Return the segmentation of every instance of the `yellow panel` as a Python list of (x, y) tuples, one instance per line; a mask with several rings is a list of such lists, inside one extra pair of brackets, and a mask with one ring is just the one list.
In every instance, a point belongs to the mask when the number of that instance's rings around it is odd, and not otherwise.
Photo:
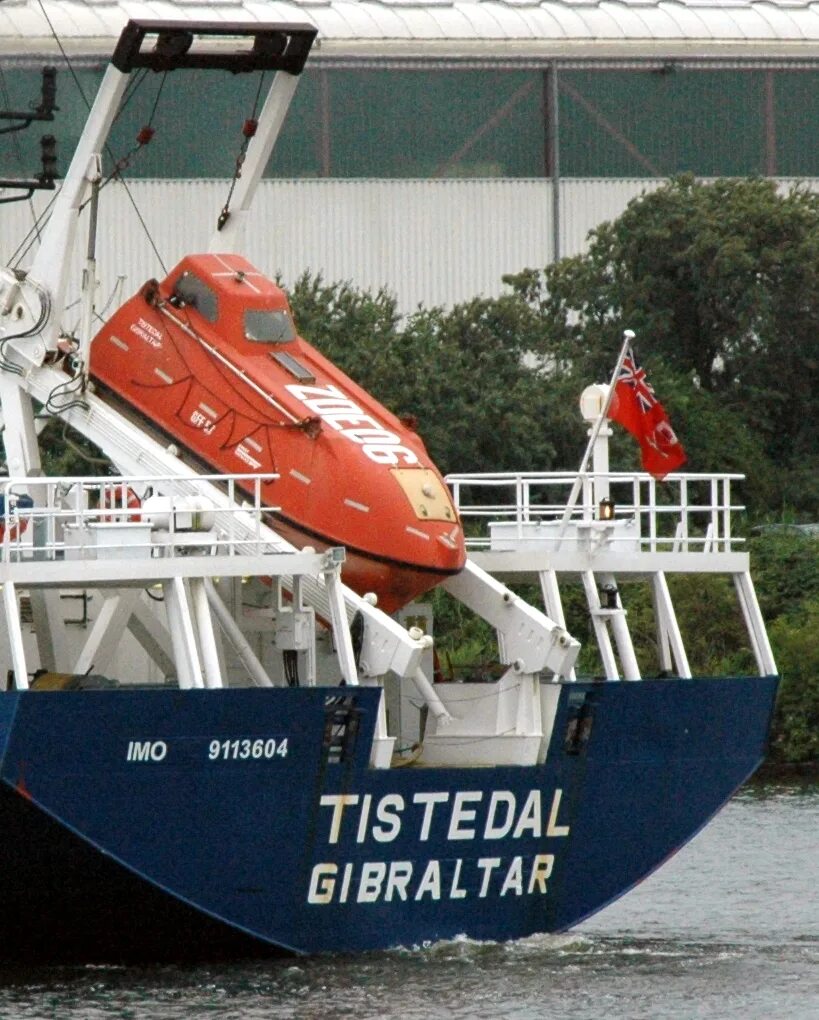
[(423, 468), (393, 468), (391, 472), (406, 495), (419, 520), (442, 521), (454, 522), (458, 519), (448, 491), (434, 471)]

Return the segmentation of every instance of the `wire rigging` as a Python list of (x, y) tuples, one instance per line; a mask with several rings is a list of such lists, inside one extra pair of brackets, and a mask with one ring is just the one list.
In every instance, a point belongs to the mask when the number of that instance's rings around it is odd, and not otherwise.
[(168, 270), (141, 212), (133, 196), (124, 179), (119, 179), (122, 185), (144, 232), (150, 246), (164, 274), (167, 275)]
[[(110, 146), (106, 143), (106, 151), (113, 164), (112, 170), (106, 178), (100, 185), (98, 191), (102, 191), (111, 181), (116, 179), (124, 186), (135, 209), (136, 205), (121, 172), (130, 166), (133, 159), (141, 149), (150, 143), (155, 133), (153, 123), (167, 76), (166, 71), (161, 78), (147, 123), (137, 132), (136, 143), (127, 153), (117, 159)], [(119, 118), (128, 102), (132, 99), (146, 79), (147, 70), (143, 70), (142, 74), (119, 110), (115, 121)], [(140, 222), (151, 240), (143, 219), (137, 210)], [(91, 199), (89, 198), (80, 207), (81, 213)]]
[[(166, 275), (168, 270), (139, 207), (124, 177), (124, 173), (140, 150), (150, 142), (155, 133), (154, 124), (168, 72), (162, 74), (153, 101), (147, 123), (137, 132), (136, 145), (118, 159), (106, 142), (106, 152), (112, 163), (112, 169), (100, 186), (100, 191), (115, 179), (122, 185), (157, 261)], [(219, 219), (219, 228), (223, 226), (230, 214), (230, 204), (245, 160), (248, 147), (257, 130), (257, 116), (265, 80), (265, 73), (261, 72), (250, 116), (242, 125), (242, 140), (225, 204)], [(59, 414), (82, 403), (83, 377), (79, 374), (56, 386), (48, 396), (45, 407), (49, 413)], [(40, 236), (40, 230), (50, 216), (56, 194), (37, 218), (32, 207), (33, 225), (12, 256), (11, 264), (17, 267)], [(4, 356), (3, 347), (8, 340), (22, 338), (38, 332), (47, 320), (51, 310), (47, 295), (41, 295), (41, 313), (36, 324), (22, 333), (7, 337), (0, 344), (0, 369), (16, 374), (21, 374), (21, 368)], [(43, 2), (39, 0), (39, 7), (86, 107), (90, 110), (91, 106), (76, 72), (44, 7)], [(144, 69), (130, 79), (114, 119), (116, 123), (144, 85), (149, 71)], [(92, 199), (88, 198), (77, 211), (82, 212)], [(3, 77), (0, 82), (5, 93), (7, 85)]]
[[(17, 268), (36, 242), (41, 241), (41, 231), (47, 223), (50, 217), (53, 205), (57, 197), (55, 192), (39, 215), (35, 217), (33, 224), (9, 259), (9, 265), (13, 268)], [(32, 214), (34, 215), (33, 202), (32, 204)]]
[(77, 75), (59, 36), (54, 27), (46, 11), (43, 0), (38, 0), (38, 5), (61, 54), (62, 58), (72, 77), (79, 93), (87, 109), (90, 111), (91, 104), (84, 91), (82, 84)]
[[(122, 173), (130, 164), (136, 153), (150, 141), (154, 133), (152, 123), (156, 113), (167, 73), (162, 76), (153, 104), (148, 124), (137, 134), (137, 145), (118, 161), (107, 143), (106, 150), (114, 166), (114, 170), (102, 184), (100, 189), (115, 178), (125, 189), (126, 193), (154, 253), (164, 270), (165, 266), (152, 236)], [(51, 199), (12, 255), (10, 265), (17, 267), (40, 238), (40, 232), (50, 217), (55, 195)], [(40, 9), (84, 104), (90, 111), (91, 105), (68, 55), (41, 1), (39, 0)], [(141, 88), (149, 73), (146, 68), (129, 81), (125, 94), (115, 117), (116, 122)], [(84, 209), (87, 202), (80, 207), (79, 213)]]
[(261, 72), (257, 90), (253, 105), (251, 117), (245, 120), (242, 129), (243, 139), (236, 160), (234, 172), (225, 202), (217, 223), (217, 229), (221, 230), (230, 215), (230, 205), (236, 185), (240, 177), (250, 141), (255, 135), (258, 125), (257, 114), (265, 77), (265, 72)]

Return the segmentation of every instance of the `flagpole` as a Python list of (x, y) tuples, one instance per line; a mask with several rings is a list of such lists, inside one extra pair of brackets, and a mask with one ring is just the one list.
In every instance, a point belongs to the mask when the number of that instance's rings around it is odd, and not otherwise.
[(595, 421), (592, 430), (561, 520), (561, 528), (558, 538), (558, 549), (563, 537), (580, 492), (583, 476), (585, 472), (595, 444), (612, 402), (616, 383), (619, 377), (629, 346), (635, 337), (635, 333), (630, 330), (625, 330), (621, 347), (602, 408)]

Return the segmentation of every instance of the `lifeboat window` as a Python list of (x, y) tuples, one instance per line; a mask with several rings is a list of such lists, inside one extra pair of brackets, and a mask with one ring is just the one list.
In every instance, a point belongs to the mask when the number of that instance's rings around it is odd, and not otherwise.
[(288, 353), (283, 352), (271, 352), (270, 356), (299, 381), (306, 382), (315, 382), (315, 378), (314, 374), (294, 357)]
[(196, 276), (189, 272), (184, 272), (176, 282), (171, 300), (174, 305), (182, 305), (194, 308), (206, 319), (211, 322), (216, 322), (218, 317), (218, 305), (216, 293)]
[(281, 343), (293, 340), (296, 336), (296, 331), (292, 319), (286, 310), (246, 310), (244, 318), (245, 337), (249, 340), (263, 343)]

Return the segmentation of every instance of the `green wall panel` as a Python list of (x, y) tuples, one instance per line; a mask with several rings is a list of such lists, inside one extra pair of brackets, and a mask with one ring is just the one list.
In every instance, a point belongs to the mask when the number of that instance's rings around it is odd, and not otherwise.
[[(466, 71), (309, 70), (304, 74), (267, 173), (274, 176), (399, 177), (458, 176), (540, 177), (545, 172), (543, 75), (536, 71)], [(665, 176), (684, 171), (706, 176), (775, 173), (782, 176), (819, 176), (819, 71), (561, 71), (560, 112), (561, 173), (573, 177)], [(242, 144), (242, 126), (256, 106), (260, 77), (182, 72), (167, 80), (153, 73), (133, 82), (132, 94), (112, 133), (109, 161), (127, 156), (135, 145), (136, 131), (151, 119), (156, 131), (153, 141), (130, 160), (133, 176), (230, 177)], [(59, 168), (65, 172), (87, 110), (70, 74), (58, 72), (58, 114), (55, 123), (36, 123), (28, 130), (0, 136), (0, 175), (26, 177), (39, 171), (39, 136), (50, 132), (58, 137)], [(39, 73), (11, 68), (0, 77), (0, 105), (24, 110), (36, 104), (40, 91)], [(88, 98), (95, 93), (102, 71), (77, 71), (77, 81)]]
[(761, 74), (741, 71), (603, 72), (562, 72), (561, 77), (561, 169), (565, 176), (667, 176), (686, 171), (705, 176), (757, 174), (765, 171), (764, 117)]

